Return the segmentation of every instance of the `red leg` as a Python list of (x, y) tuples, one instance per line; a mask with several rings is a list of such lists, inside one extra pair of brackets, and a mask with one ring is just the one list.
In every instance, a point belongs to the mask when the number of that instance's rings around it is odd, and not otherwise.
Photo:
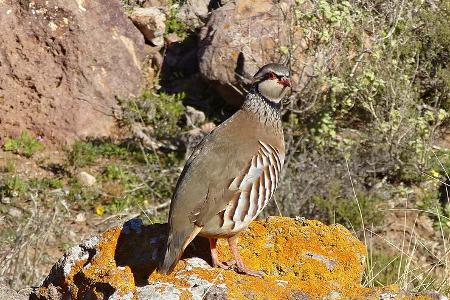
[(239, 252), (237, 248), (237, 241), (238, 239), (236, 234), (235, 236), (228, 238), (228, 241), (230, 249), (236, 262), (236, 267), (238, 272), (241, 273), (257, 277), (263, 278), (264, 273), (262, 271), (258, 271), (247, 268), (244, 264), (240, 256)]
[(227, 265), (223, 263), (218, 259), (218, 255), (216, 247), (217, 241), (217, 239), (215, 238), (209, 238), (210, 247), (211, 251), (212, 263), (214, 267), (219, 267), (223, 269), (228, 269), (231, 268)]

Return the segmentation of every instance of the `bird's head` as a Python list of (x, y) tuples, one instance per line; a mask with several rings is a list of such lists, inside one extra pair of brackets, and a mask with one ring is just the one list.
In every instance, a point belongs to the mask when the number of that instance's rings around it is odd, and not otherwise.
[(290, 75), (289, 69), (285, 66), (280, 64), (271, 63), (262, 67), (254, 76), (254, 85), (258, 93), (267, 99), (275, 103), (279, 103), (284, 97), (290, 88), (291, 85), (289, 77)]

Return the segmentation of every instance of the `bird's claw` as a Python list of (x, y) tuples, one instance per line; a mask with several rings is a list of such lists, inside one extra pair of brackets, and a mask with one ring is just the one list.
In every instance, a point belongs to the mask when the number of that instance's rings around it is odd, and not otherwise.
[(236, 271), (239, 273), (248, 275), (260, 278), (264, 278), (264, 272), (260, 271), (253, 270), (245, 267), (240, 266), (242, 267), (236, 265)]
[(235, 260), (231, 260), (223, 263), (228, 266), (230, 268), (234, 266), (235, 264), (236, 266), (236, 262)]
[(236, 263), (236, 261), (234, 260), (230, 260), (232, 261), (222, 262), (219, 261), (213, 262), (213, 266), (219, 268), (221, 268), (227, 270), (231, 269)]

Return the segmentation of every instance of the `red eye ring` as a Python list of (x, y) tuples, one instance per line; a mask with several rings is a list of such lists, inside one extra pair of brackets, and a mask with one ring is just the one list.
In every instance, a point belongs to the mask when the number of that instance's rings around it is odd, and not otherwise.
[(281, 79), (277, 82), (279, 83), (285, 87), (291, 87), (291, 84), (289, 80), (290, 79), (284, 78)]
[(278, 79), (275, 73), (271, 72), (269, 72), (268, 74), (267, 72), (266, 79), (267, 80), (273, 80)]

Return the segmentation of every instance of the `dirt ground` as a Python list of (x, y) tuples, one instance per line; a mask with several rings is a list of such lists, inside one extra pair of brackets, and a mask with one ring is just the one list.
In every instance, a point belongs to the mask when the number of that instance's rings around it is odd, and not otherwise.
[[(51, 267), (67, 249), (92, 235), (99, 233), (114, 225), (120, 224), (139, 213), (140, 208), (128, 208), (119, 213), (111, 214), (103, 214), (93, 209), (85, 209), (71, 197), (66, 182), (63, 187), (33, 186), (32, 179), (41, 180), (45, 178), (54, 178), (59, 176), (66, 158), (64, 151), (49, 151), (37, 154), (29, 159), (0, 149), (0, 281), (17, 290), (30, 286), (38, 285), (49, 272)], [(20, 178), (16, 182), (12, 178)]]

